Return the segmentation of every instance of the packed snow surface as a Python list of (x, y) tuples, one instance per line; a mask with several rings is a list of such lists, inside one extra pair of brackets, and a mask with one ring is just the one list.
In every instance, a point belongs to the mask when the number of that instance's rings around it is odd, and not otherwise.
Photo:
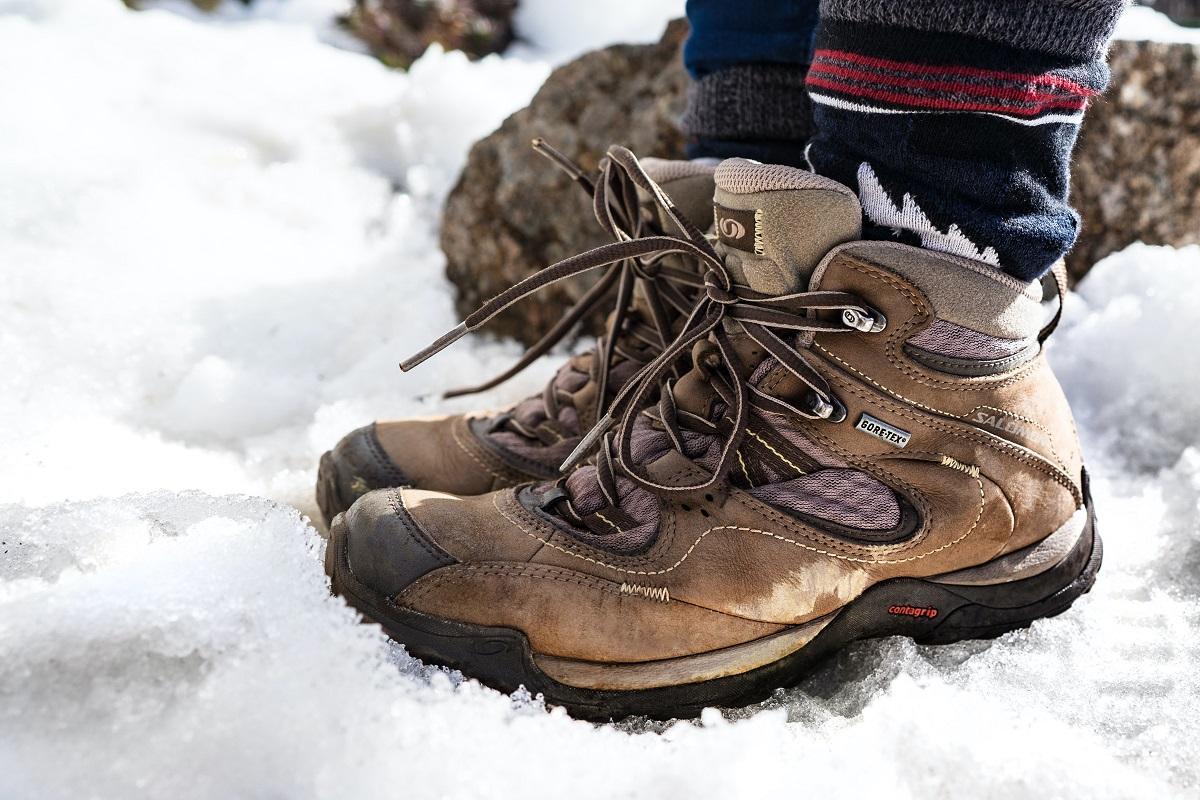
[(1185, 27), (1176, 23), (1165, 14), (1145, 6), (1135, 6), (1127, 9), (1123, 14), (1115, 34), (1117, 38), (1126, 40), (1167, 42), (1200, 44), (1200, 29)]
[[(435, 236), (438, 210), (470, 143), (531, 97), (553, 62), (616, 37), (652, 39), (681, 3), (607, 2), (608, 16), (568, 3), (528, 0), (520, 21), (528, 39), (514, 56), (477, 62), (432, 50), (407, 74), (388, 71), (347, 43), (327, 21), (341, 4), (327, 0), (268, 1), (206, 17), (177, 2), (134, 14), (115, 0), (0, 0), (0, 447), (0, 481), (9, 505), (0, 506), (0, 798), (783, 797), (1067, 797), (1194, 796), (1200, 781), (1200, 438), (1196, 398), (1200, 390), (1200, 249), (1133, 247), (1100, 263), (1073, 298), (1052, 355), (1080, 417), (1108, 552), (1096, 589), (1065, 615), (995, 641), (928, 649), (897, 638), (854, 646), (803, 684), (754, 709), (671, 724), (591, 725), (415, 662), (329, 595), (318, 559), (323, 544), (308, 522), (316, 457), (345, 431), (375, 417), (433, 412), (440, 389), (497, 369), (518, 353), (512, 343), (463, 342), (409, 376), (395, 362), (456, 322)], [(483, 402), (506, 403), (537, 387), (553, 366), (549, 360)]]

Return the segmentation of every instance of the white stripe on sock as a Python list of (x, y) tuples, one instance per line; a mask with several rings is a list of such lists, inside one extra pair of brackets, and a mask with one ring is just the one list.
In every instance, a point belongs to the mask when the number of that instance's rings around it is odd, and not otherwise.
[(889, 114), (933, 114), (964, 113), (985, 114), (1027, 126), (1036, 126), (1045, 124), (1062, 123), (1079, 125), (1083, 119), (1083, 110), (1072, 115), (1052, 114), (1034, 118), (1021, 118), (994, 112), (973, 111), (966, 109), (960, 111), (944, 110), (900, 109), (877, 107), (816, 93), (810, 91), (809, 96), (812, 101), (840, 109), (864, 113)]

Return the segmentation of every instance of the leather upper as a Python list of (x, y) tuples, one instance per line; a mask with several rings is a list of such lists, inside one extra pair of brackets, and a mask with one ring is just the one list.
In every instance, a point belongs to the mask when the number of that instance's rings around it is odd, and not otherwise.
[[(472, 623), (513, 627), (524, 631), (540, 654), (596, 661), (643, 661), (696, 653), (748, 641), (835, 611), (876, 582), (902, 576), (929, 576), (973, 566), (1044, 539), (1081, 507), (1081, 458), (1067, 403), (1042, 354), (1006, 373), (988, 377), (963, 377), (937, 372), (905, 355), (904, 341), (934, 319), (928, 300), (917, 287), (883, 265), (849, 252), (836, 254), (824, 269), (820, 288), (855, 292), (888, 318), (883, 333), (818, 333), (808, 354), (846, 409), (845, 421), (802, 420), (803, 433), (839, 458), (889, 486), (914, 508), (921, 524), (909, 538), (888, 544), (854, 540), (804, 522), (727, 483), (710, 491), (663, 501), (658, 534), (648, 551), (624, 557), (583, 543), (553, 523), (514, 488), (472, 498), (410, 489), (401, 493), (406, 512), (429, 540), (455, 562), (423, 572), (395, 595), (397, 603), (431, 614)], [(855, 427), (864, 413), (909, 433), (909, 442), (900, 449)], [(785, 398), (799, 397), (802, 388), (790, 373), (778, 367), (759, 380), (758, 389)], [(452, 422), (443, 422), (448, 444), (439, 470), (470, 462), (469, 450), (453, 440)], [(676, 453), (652, 467), (660, 477), (687, 473), (687, 460)]]

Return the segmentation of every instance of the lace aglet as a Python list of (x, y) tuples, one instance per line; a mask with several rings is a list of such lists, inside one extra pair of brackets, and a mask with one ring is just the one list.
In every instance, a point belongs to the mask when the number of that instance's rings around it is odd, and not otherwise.
[(416, 367), (421, 363), (460, 339), (468, 333), (468, 325), (464, 322), (440, 337), (428, 346), (409, 358), (400, 363), (400, 369), (406, 372)]
[(577, 466), (591, 450), (599, 439), (615, 423), (611, 415), (606, 413), (587, 433), (559, 467), (560, 473), (565, 473)]
[(573, 181), (580, 183), (590, 193), (593, 189), (593, 184), (581, 167), (572, 160), (552, 146), (542, 137), (536, 137), (531, 141), (531, 145), (534, 150), (545, 157), (569, 175)]

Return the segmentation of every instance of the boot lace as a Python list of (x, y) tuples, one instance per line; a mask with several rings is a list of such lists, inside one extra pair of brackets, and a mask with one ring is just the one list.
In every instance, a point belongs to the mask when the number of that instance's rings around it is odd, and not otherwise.
[[(518, 413), (536, 398), (531, 398), (514, 412), (500, 414), (492, 423), (491, 431), (506, 430), (550, 446), (567, 435), (578, 436), (578, 420), (570, 396), (591, 381), (597, 385), (594, 419), (600, 417), (612, 395), (609, 384), (617, 384), (645, 365), (674, 338), (678, 320), (690, 311), (702, 286), (699, 273), (662, 263), (669, 253), (649, 251), (593, 266), (606, 268), (597, 283), (586, 292), (541, 339), (529, 348), (510, 368), (481, 384), (447, 391), (446, 398), (474, 394), (491, 389), (514, 377), (556, 345), (616, 287), (616, 298), (604, 332), (595, 345), (587, 374), (568, 363), (540, 394), (541, 413)], [(569, 175), (592, 199), (593, 214), (605, 232), (621, 243), (663, 234), (655, 216), (644, 214), (637, 187), (649, 192), (654, 183), (635, 162), (636, 170), (605, 156), (594, 182), (580, 166), (540, 138), (533, 140), (533, 148)], [(528, 293), (498, 305), (495, 299), (468, 318), (467, 330), (473, 330)], [(691, 238), (703, 239), (703, 234), (675, 211), (669, 217)], [(566, 278), (546, 274), (554, 267), (535, 274), (532, 279), (547, 278), (537, 289)], [(646, 312), (634, 307), (635, 287), (640, 285)], [(424, 358), (418, 356), (400, 366), (406, 371)], [(671, 202), (660, 189), (655, 199)], [(486, 309), (490, 309), (482, 319), (477, 318)]]
[[(634, 238), (629, 229), (613, 226), (617, 241), (555, 263), (516, 284), (467, 317), (461, 324), (401, 365), (408, 370), (478, 327), (505, 309), (546, 286), (589, 271), (619, 264), (621, 276), (635, 272), (636, 265), (678, 253), (695, 260), (703, 271), (699, 283), (702, 290), (676, 335), (617, 391), (595, 423), (559, 468), (565, 474), (595, 450), (595, 480), (608, 508), (619, 509), (642, 489), (659, 496), (705, 491), (727, 478), (743, 439), (751, 409), (832, 422), (844, 421), (847, 410), (805, 354), (815, 333), (880, 332), (886, 324), (883, 315), (849, 292), (809, 291), (771, 296), (736, 283), (712, 243), (676, 211), (669, 198), (646, 174), (631, 151), (616, 145), (607, 150), (608, 169), (622, 173), (650, 194), (685, 235), (652, 234)], [(764, 393), (749, 382), (751, 367), (738, 355), (732, 338), (742, 333), (806, 387), (798, 403)], [(645, 434), (647, 424), (668, 438), (666, 445), (696, 465), (704, 477), (689, 483), (665, 484), (648, 475), (643, 465), (662, 454), (662, 447), (635, 447), (635, 431)], [(679, 408), (674, 391), (677, 364), (688, 351), (693, 350), (693, 370), (698, 370), (718, 398), (706, 416)], [(578, 523), (567, 481), (561, 479), (540, 498), (543, 511), (558, 512), (568, 523)]]

